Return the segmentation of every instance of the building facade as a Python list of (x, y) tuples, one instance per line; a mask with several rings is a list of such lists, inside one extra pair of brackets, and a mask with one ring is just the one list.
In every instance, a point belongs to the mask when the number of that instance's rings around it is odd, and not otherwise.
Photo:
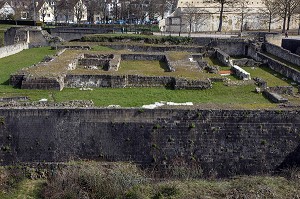
[[(220, 10), (220, 4), (213, 0), (179, 0), (175, 11), (168, 17), (161, 21), (160, 28), (162, 31), (173, 32), (192, 32), (213, 31), (217, 31), (219, 26)], [(251, 0), (247, 1), (242, 1), (229, 5), (224, 4), (222, 31), (232, 31), (255, 30), (267, 30), (269, 25), (268, 22), (268, 18), (265, 13), (265, 6), (262, 0)], [(298, 28), (299, 20), (299, 16), (291, 18), (290, 28)], [(282, 29), (282, 20), (279, 19), (271, 25), (271, 29)]]

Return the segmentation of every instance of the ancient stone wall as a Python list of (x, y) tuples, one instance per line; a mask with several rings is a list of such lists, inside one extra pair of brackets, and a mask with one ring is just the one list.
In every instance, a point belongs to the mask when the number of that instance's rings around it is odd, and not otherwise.
[(287, 39), (282, 39), (282, 44), (281, 46), (285, 49), (290, 51), (295, 54), (297, 54), (297, 51), (299, 48), (298, 55), (300, 55), (300, 40), (298, 39), (293, 39), (289, 38)]
[(230, 66), (229, 60), (230, 58), (230, 56), (221, 50), (220, 49), (216, 49), (215, 55), (216, 57), (222, 64), (226, 66)]
[(159, 53), (167, 51), (182, 51), (196, 53), (200, 53), (204, 51), (204, 48), (202, 47), (184, 46), (175, 45), (165, 46), (155, 46), (139, 45), (121, 44), (102, 44), (104, 45), (111, 48), (118, 50), (128, 49), (135, 52), (159, 52)]
[(264, 54), (260, 53), (258, 53), (258, 56), (267, 63), (268, 63), (268, 66), (273, 70), (287, 77), (292, 79), (296, 82), (300, 83), (300, 72), (297, 70), (288, 66), (287, 65), (276, 60)]
[(298, 110), (213, 110), (161, 109), (148, 110), (144, 109), (104, 109), (85, 108), (54, 109), (45, 108), (41, 109), (11, 108), (9, 109), (0, 109), (0, 153), (1, 165), (23, 162), (53, 162), (84, 159), (89, 159), (115, 161), (131, 161), (146, 167), (153, 167), (163, 169), (177, 165), (197, 165), (203, 169), (204, 176), (226, 176), (269, 173), (287, 166), (299, 166), (300, 140), (299, 130), (300, 126), (300, 115)]
[(213, 39), (209, 45), (209, 46), (214, 48), (218, 48), (222, 51), (226, 53), (231, 56), (244, 56), (246, 53), (245, 47), (247, 44), (244, 39), (221, 39), (215, 38), (214, 41)]
[(122, 54), (121, 57), (122, 60), (132, 60), (147, 61), (151, 61), (153, 60), (158, 61), (165, 61), (165, 55), (161, 54), (162, 55), (156, 54), (158, 55), (144, 54)]
[(265, 43), (264, 45), (266, 52), (267, 52), (271, 54), (287, 61), (296, 65), (300, 66), (300, 56), (292, 53), (288, 50), (285, 49), (279, 46), (274, 45), (269, 43)]
[(129, 75), (67, 75), (65, 78), (65, 87), (77, 88), (86, 87), (107, 87), (112, 88), (135, 87), (169, 87), (173, 89), (208, 89), (212, 87), (211, 81), (207, 80), (189, 80), (171, 77), (157, 76), (151, 76)]
[(29, 48), (28, 43), (24, 42), (20, 43), (6, 46), (0, 48), (0, 58), (6, 57), (17, 53), (23, 51), (21, 50), (27, 49)]

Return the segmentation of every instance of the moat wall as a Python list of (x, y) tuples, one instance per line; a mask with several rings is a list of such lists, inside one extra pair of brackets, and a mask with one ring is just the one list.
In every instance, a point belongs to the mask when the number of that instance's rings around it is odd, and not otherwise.
[(90, 159), (114, 161), (132, 161), (146, 167), (154, 167), (164, 169), (174, 165), (197, 165), (202, 167), (204, 175), (228, 176), (243, 174), (256, 174), (269, 173), (286, 166), (300, 165), (300, 135), (299, 131), (300, 125), (299, 111), (267, 110), (197, 110), (159, 109), (153, 110), (131, 109), (21, 109), (0, 109), (0, 159), (2, 165), (23, 162), (53, 162), (84, 159)]

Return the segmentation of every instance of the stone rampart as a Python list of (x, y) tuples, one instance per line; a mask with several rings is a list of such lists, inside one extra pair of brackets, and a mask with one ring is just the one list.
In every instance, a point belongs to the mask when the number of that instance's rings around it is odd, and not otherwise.
[(17, 53), (20, 52), (25, 49), (28, 49), (29, 47), (28, 43), (24, 42), (20, 43), (19, 43), (11, 45), (5, 46), (0, 48), (0, 58), (6, 57)]
[(266, 52), (267, 52), (275, 56), (285, 60), (298, 66), (300, 66), (300, 56), (292, 53), (290, 51), (283, 48), (279, 46), (274, 45), (269, 43), (265, 43), (264, 45)]
[(276, 60), (262, 53), (257, 53), (260, 58), (266, 62), (267, 62), (269, 67), (273, 70), (287, 77), (292, 79), (296, 82), (300, 83), (300, 72), (297, 70), (291, 67), (287, 66), (287, 65)]
[(290, 166), (300, 166), (300, 138), (299, 132), (300, 126), (300, 115), (298, 110), (213, 110), (161, 109), (148, 110), (144, 109), (105, 109), (86, 108), (52, 109), (46, 108), (40, 109), (12, 108), (2, 109), (0, 111), (0, 153), (1, 165), (25, 162), (57, 162), (82, 159), (89, 159), (115, 161), (131, 161), (146, 167), (153, 167), (161, 169), (180, 163), (188, 165), (197, 165), (202, 168), (205, 176), (213, 175), (219, 177), (238, 175), (265, 174)]

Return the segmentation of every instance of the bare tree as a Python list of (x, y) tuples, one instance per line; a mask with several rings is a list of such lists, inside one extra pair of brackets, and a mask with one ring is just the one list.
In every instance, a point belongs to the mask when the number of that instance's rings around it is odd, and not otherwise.
[(288, 15), (289, 4), (291, 0), (277, 0), (276, 3), (276, 5), (278, 9), (280, 16), (281, 18), (282, 16), (283, 20), (282, 32), (283, 34), (286, 30), (287, 15)]
[(222, 30), (223, 16), (224, 10), (224, 6), (227, 5), (232, 5), (237, 1), (233, 0), (216, 0), (214, 1), (220, 5), (220, 10), (219, 21), (218, 32), (221, 32)]
[(69, 21), (70, 16), (72, 13), (71, 3), (70, 0), (60, 0), (58, 3), (58, 7), (57, 5), (59, 15), (60, 15), (64, 16), (65, 22), (66, 23), (70, 22)]
[(292, 16), (296, 14), (297, 13), (297, 9), (299, 9), (300, 5), (300, 0), (290, 0), (290, 3), (288, 5), (287, 22), (287, 30), (289, 30), (290, 26), (290, 24)]
[(189, 27), (189, 31), (188, 34), (190, 37), (192, 30), (192, 25), (195, 24), (195, 25), (198, 24), (204, 23), (202, 22), (208, 18), (209, 14), (205, 9), (201, 9), (197, 8), (192, 4), (190, 3), (186, 3), (186, 6), (183, 11), (183, 18), (187, 23)]
[(45, 18), (47, 14), (48, 10), (48, 7), (46, 3), (44, 2), (40, 2), (43, 3), (40, 8), (39, 12), (40, 12), (42, 19), (43, 24), (45, 22)]
[(279, 19), (275, 19), (278, 17), (278, 9), (276, 5), (276, 0), (263, 0), (263, 3), (265, 7), (264, 9), (260, 9), (260, 10), (262, 13), (262, 18), (266, 18), (268, 22), (268, 29), (269, 33), (271, 31), (271, 27), (272, 23), (273, 23)]
[(82, 19), (84, 15), (84, 12), (85, 6), (82, 0), (79, 0), (74, 6), (74, 16), (76, 17), (78, 25), (79, 24), (80, 24)]

